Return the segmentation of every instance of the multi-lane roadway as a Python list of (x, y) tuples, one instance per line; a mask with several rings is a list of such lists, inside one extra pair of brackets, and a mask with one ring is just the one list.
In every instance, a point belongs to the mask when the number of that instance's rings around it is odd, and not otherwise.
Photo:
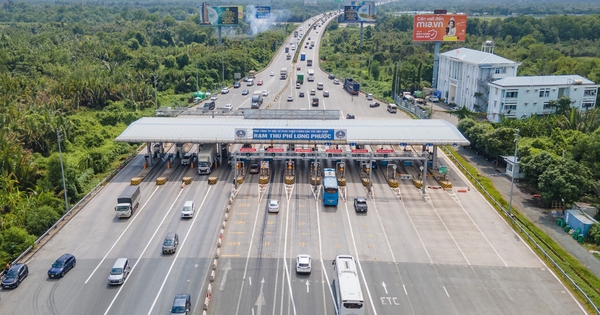
[[(341, 198), (338, 207), (322, 207), (322, 188), (310, 185), (309, 161), (297, 161), (295, 185), (284, 185), (283, 161), (273, 161), (268, 185), (259, 185), (258, 175), (248, 174), (236, 192), (225, 230), (208, 314), (335, 314), (332, 260), (338, 254), (351, 254), (358, 259), (366, 314), (581, 314), (585, 312), (558, 279), (482, 197), (477, 191), (427, 189), (425, 196), (409, 181), (401, 181), (398, 189), (389, 187), (384, 176), (385, 168), (373, 171), (373, 194), (369, 195), (360, 180), (358, 166), (347, 161), (347, 186), (340, 189)], [(118, 195), (142, 168), (144, 156), (138, 156), (107, 185), (57, 234), (28, 261), (30, 274), (18, 289), (1, 291), (0, 314), (167, 314), (176, 293), (192, 294), (192, 314), (201, 314), (223, 214), (232, 191), (233, 171), (227, 167), (218, 167), (212, 174), (220, 179), (216, 185), (210, 185), (191, 168), (177, 165), (165, 185), (157, 186), (154, 181), (167, 166), (159, 161), (142, 185), (142, 204), (130, 219), (118, 219), (113, 209)], [(320, 109), (339, 109), (342, 120), (350, 111), (360, 118), (407, 119), (402, 113), (390, 114), (382, 107), (370, 109), (364, 95), (352, 97), (315, 67), (315, 82), (304, 82), (301, 89), (295, 89), (295, 69), (299, 65), (306, 74), (306, 62), (290, 63), (282, 49), (266, 70), (257, 75), (264, 85), (250, 87), (250, 96), (241, 96), (244, 86), (218, 97), (217, 108), (231, 102), (235, 108), (249, 108), (252, 91), (270, 91), (263, 106), (271, 108), (313, 110), (308, 93), (320, 81), (331, 94), (327, 99), (319, 90)], [(55, 259), (67, 251), (77, 256), (77, 266), (62, 279), (48, 279), (46, 272)], [(107, 277), (114, 260), (123, 256), (130, 260), (132, 271), (124, 285), (108, 286)], [(161, 244), (167, 232), (178, 232), (180, 245), (175, 255), (161, 255)], [(295, 258), (299, 253), (312, 255), (312, 274), (303, 276), (295, 273)], [(455, 187), (468, 187), (468, 181), (441, 155), (441, 163), (450, 166), (449, 176)], [(184, 220), (179, 217), (185, 200), (194, 200), (197, 210), (193, 218)], [(368, 213), (356, 213), (352, 207), (353, 197), (368, 197)], [(280, 199), (280, 213), (267, 213), (268, 199)], [(319, 41), (325, 27), (318, 27), (304, 36)], [(318, 45), (312, 49), (298, 48), (307, 53), (307, 59), (318, 60)], [(281, 80), (278, 74), (283, 66), (290, 70), (290, 80)], [(194, 178), (190, 185), (182, 186), (181, 181), (185, 175)], [(322, 161), (323, 167), (334, 167), (335, 161)], [(305, 91), (305, 98), (298, 98), (298, 91)], [(294, 95), (294, 101), (287, 102), (287, 94)], [(436, 185), (429, 178), (427, 185)], [(309, 29), (305, 22), (303, 34)]]

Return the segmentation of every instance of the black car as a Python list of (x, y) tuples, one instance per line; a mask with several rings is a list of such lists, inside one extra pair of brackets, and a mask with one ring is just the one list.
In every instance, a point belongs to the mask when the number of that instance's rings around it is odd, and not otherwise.
[(203, 107), (203, 109), (208, 110), (214, 110), (215, 108), (215, 101), (213, 100), (209, 100), (211, 101), (206, 102)]
[(260, 169), (260, 165), (257, 163), (252, 163), (250, 166), (249, 173), (251, 174), (255, 174), (259, 173)]
[(28, 276), (28, 266), (23, 263), (18, 263), (11, 267), (6, 273), (2, 281), (2, 288), (14, 288), (18, 287), (21, 282)]
[(335, 76), (333, 74), (329, 74), (328, 79), (333, 79), (331, 80), (335, 79)]
[(380, 103), (376, 102), (372, 102), (368, 105), (372, 108), (381, 106), (380, 105)]
[(191, 308), (190, 296), (189, 294), (185, 294), (181, 293), (183, 294), (177, 294), (174, 299), (172, 307), (171, 312), (172, 315), (177, 314), (187, 314), (190, 312)]
[(52, 266), (48, 271), (48, 277), (51, 278), (63, 277), (68, 271), (75, 267), (76, 263), (76, 259), (74, 255), (70, 254), (64, 254), (55, 261)]
[(355, 115), (351, 113), (349, 113), (346, 115), (346, 119), (355, 119)]
[(239, 88), (241, 85), (242, 84), (238, 81), (236, 81), (233, 86), (235, 88)]
[(299, 96), (298, 94), (299, 97), (304, 97), (304, 92), (299, 92)]

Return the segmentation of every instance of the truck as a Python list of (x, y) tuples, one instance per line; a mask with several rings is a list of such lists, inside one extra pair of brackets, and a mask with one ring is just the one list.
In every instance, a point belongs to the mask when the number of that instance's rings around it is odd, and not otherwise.
[(283, 80), (287, 79), (288, 72), (287, 67), (283, 67), (282, 69), (281, 67), (280, 74), (280, 78)]
[(302, 72), (298, 72), (297, 75), (297, 83), (303, 84), (304, 80), (304, 73)]
[(315, 41), (311, 41), (310, 44), (311, 47), (314, 47), (315, 45)]
[(210, 174), (214, 163), (216, 158), (215, 154), (216, 150), (214, 145), (204, 145), (202, 149), (198, 154), (198, 163), (197, 174)]
[(314, 70), (312, 69), (308, 69), (307, 72), (307, 81), (309, 82), (313, 82), (315, 78), (314, 74)]
[(248, 79), (255, 79), (256, 75), (256, 71), (254, 70), (250, 70), (248, 76), (247, 75)]
[(127, 186), (121, 194), (117, 199), (117, 205), (115, 206), (115, 210), (119, 218), (127, 218), (131, 217), (133, 213), (138, 207), (140, 203), (140, 186)]
[(358, 95), (360, 90), (360, 84), (352, 79), (353, 78), (345, 78), (344, 81), (344, 89), (348, 91), (350, 94), (354, 95)]
[(301, 61), (305, 61), (306, 59), (306, 54), (305, 53), (301, 53), (300, 55), (300, 59)]
[(263, 97), (260, 91), (255, 91), (252, 96), (251, 107), (251, 109), (259, 109), (263, 102)]
[(313, 60), (309, 59), (307, 61), (307, 66), (312, 66), (312, 61)]

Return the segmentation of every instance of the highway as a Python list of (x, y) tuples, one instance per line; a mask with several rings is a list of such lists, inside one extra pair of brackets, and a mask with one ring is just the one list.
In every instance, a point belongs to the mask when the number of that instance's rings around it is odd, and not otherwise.
[[(373, 193), (369, 196), (359, 177), (359, 166), (347, 161), (347, 186), (340, 188), (341, 199), (338, 207), (323, 207), (321, 186), (312, 187), (309, 161), (297, 161), (295, 185), (284, 185), (283, 161), (272, 161), (268, 185), (259, 185), (258, 175), (248, 174), (236, 192), (225, 230), (208, 314), (335, 314), (332, 261), (338, 254), (350, 254), (357, 258), (366, 314), (585, 314), (584, 310), (557, 278), (477, 191), (459, 192), (458, 187), (468, 187), (468, 180), (440, 153), (441, 163), (450, 166), (449, 177), (456, 189), (427, 189), (425, 197), (410, 181), (401, 181), (398, 189), (391, 188), (384, 177), (385, 167), (373, 171)], [(167, 314), (175, 294), (184, 292), (192, 295), (192, 314), (201, 314), (223, 215), (232, 191), (233, 170), (225, 166), (216, 167), (212, 175), (219, 179), (216, 185), (208, 185), (206, 176), (198, 176), (193, 168), (176, 165), (166, 185), (156, 186), (155, 179), (168, 168), (165, 162), (158, 163), (141, 185), (143, 203), (130, 219), (118, 219), (113, 208), (120, 193), (143, 167), (143, 153), (126, 167), (107, 185), (58, 233), (28, 261), (30, 273), (18, 289), (1, 291), (0, 314)], [(219, 96), (217, 107), (230, 103), (239, 109), (249, 108), (252, 91), (265, 89), (270, 91), (262, 108), (314, 110), (307, 92), (321, 82), (332, 95), (326, 99), (319, 90), (320, 109), (339, 109), (342, 120), (351, 111), (357, 118), (408, 119), (404, 113), (389, 114), (384, 107), (370, 108), (364, 94), (354, 98), (314, 66), (316, 81), (304, 83), (301, 89), (295, 89), (295, 69), (288, 80), (279, 80), (279, 69), (286, 66), (291, 70), (299, 66), (306, 73), (306, 62), (289, 63), (282, 49), (267, 69), (256, 76), (266, 84), (251, 87), (249, 96), (240, 95), (245, 85)], [(62, 279), (49, 279), (45, 273), (55, 259), (67, 251), (77, 256), (77, 266)], [(114, 261), (120, 257), (128, 258), (133, 270), (124, 285), (111, 287), (107, 283), (107, 277)], [(166, 232), (178, 232), (180, 245), (175, 255), (161, 255), (161, 245)], [(312, 258), (312, 274), (299, 276), (295, 271), (295, 256), (308, 253)], [(192, 219), (180, 219), (180, 210), (186, 199), (196, 202), (196, 213)], [(354, 197), (368, 197), (368, 213), (355, 213), (353, 206)], [(280, 213), (267, 213), (268, 199), (280, 199)], [(318, 42), (325, 26), (306, 34)], [(312, 49), (303, 49), (316, 63), (319, 45)], [(181, 186), (184, 175), (193, 177), (191, 185)], [(324, 167), (334, 167), (335, 161), (322, 161)], [(306, 97), (298, 98), (297, 91), (305, 91)], [(294, 101), (286, 102), (288, 93), (294, 96)], [(427, 179), (427, 185), (437, 185), (432, 179)]]

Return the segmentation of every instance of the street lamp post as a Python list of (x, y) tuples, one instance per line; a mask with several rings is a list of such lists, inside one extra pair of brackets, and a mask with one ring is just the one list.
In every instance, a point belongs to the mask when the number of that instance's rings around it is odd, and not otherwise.
[(515, 167), (518, 163), (518, 159), (517, 154), (519, 134), (519, 129), (515, 129), (515, 141), (514, 139), (515, 145), (514, 158), (513, 163), (511, 179), (511, 185), (509, 201), (508, 210), (508, 216), (511, 217), (512, 215), (512, 208), (511, 210), (512, 204), (513, 191), (515, 172)]
[(66, 186), (64, 174), (64, 170), (63, 163), (61, 146), (60, 141), (61, 143), (61, 138), (60, 129), (58, 129), (57, 132), (57, 138), (58, 144), (59, 154), (61, 169), (62, 180), (65, 204), (65, 213), (67, 213), (69, 209), (68, 203)]

